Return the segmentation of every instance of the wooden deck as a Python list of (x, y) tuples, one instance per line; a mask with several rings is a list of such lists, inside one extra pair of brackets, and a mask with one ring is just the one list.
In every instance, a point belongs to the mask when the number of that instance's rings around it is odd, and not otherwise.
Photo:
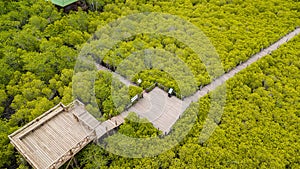
[(58, 168), (62, 165), (89, 143), (92, 141), (96, 141), (108, 132), (124, 123), (124, 118), (121, 116), (117, 116), (101, 123), (95, 118), (85, 109), (85, 105), (77, 100), (66, 106), (60, 103), (42, 115), (15, 132), (8, 136), (15, 147), (34, 168), (39, 169), (54, 169)]
[(96, 138), (96, 134), (94, 128), (100, 123), (84, 109), (84, 105), (77, 101), (74, 101), (73, 103), (67, 106), (60, 104), (51, 109), (25, 126), (15, 132), (9, 136), (11, 142), (33, 167), (37, 169), (58, 168), (62, 165), (85, 146)]
[(146, 118), (158, 129), (164, 132), (164, 133), (168, 133), (173, 125), (178, 119), (179, 117), (186, 108), (187, 107), (183, 101), (174, 96), (172, 97), (168, 97), (168, 94), (161, 89), (157, 87), (156, 86), (151, 92), (142, 94), (144, 97), (126, 111), (121, 114), (121, 115), (124, 119), (128, 114), (130, 112), (135, 112), (141, 118)]

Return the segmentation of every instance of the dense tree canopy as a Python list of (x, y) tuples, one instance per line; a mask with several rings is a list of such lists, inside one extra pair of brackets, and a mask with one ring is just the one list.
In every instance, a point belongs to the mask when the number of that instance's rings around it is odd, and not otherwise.
[[(292, 0), (183, 0), (130, 0), (85, 0), (90, 8), (86, 11), (81, 10), (65, 13), (46, 0), (22, 0), (14, 1), (0, 1), (0, 154), (0, 168), (29, 168), (21, 156), (17, 154), (9, 142), (8, 135), (60, 102), (67, 104), (77, 97), (87, 105), (87, 109), (101, 121), (122, 112), (133, 96), (140, 93), (154, 82), (158, 82), (167, 87), (171, 87), (186, 97), (196, 90), (192, 85), (179, 86), (190, 80), (183, 74), (178, 74), (179, 82), (172, 76), (173, 69), (162, 70), (157, 68), (152, 68), (151, 62), (144, 60), (147, 69), (140, 72), (131, 72), (127, 69), (118, 68), (120, 63), (125, 62), (133, 68), (137, 65), (128, 61), (131, 56), (146, 55), (140, 52), (149, 49), (163, 50), (179, 58), (191, 72), (198, 87), (207, 84), (214, 78), (209, 76), (205, 66), (191, 48), (177, 39), (163, 35), (141, 34), (130, 37), (117, 44), (102, 57), (91, 41), (98, 39), (97, 30), (120, 17), (142, 12), (162, 12), (178, 16), (199, 28), (210, 40), (219, 55), (225, 72), (226, 72), (300, 25), (300, 2)], [(152, 158), (135, 159), (125, 158), (109, 153), (100, 147), (91, 144), (78, 155), (77, 159), (82, 168), (94, 168), (98, 167), (109, 168), (133, 167), (142, 168), (202, 168), (206, 167), (215, 168), (229, 167), (236, 168), (299, 168), (300, 162), (298, 129), (300, 124), (299, 89), (300, 70), (299, 51), (300, 41), (298, 37), (270, 55), (255, 63), (232, 79), (227, 84), (227, 97), (225, 111), (213, 135), (205, 142), (199, 142), (199, 136), (210, 105), (210, 97), (206, 96), (191, 106), (174, 126), (173, 131), (175, 136), (185, 127), (193, 126), (187, 137), (172, 149)], [(93, 72), (95, 77), (94, 81), (88, 81), (89, 77), (73, 75), (78, 55), (83, 52), (90, 52), (94, 61), (120, 73), (124, 76), (130, 76), (135, 83), (140, 77), (143, 81), (140, 87), (126, 86), (105, 71)], [(135, 137), (159, 137), (160, 133), (148, 123), (137, 124), (126, 121), (119, 131)], [(110, 43), (110, 35), (108, 31), (102, 38), (104, 46)], [(168, 67), (172, 63), (161, 58), (159, 67)], [(82, 80), (87, 86), (77, 83), (79, 91), (73, 91), (75, 80)], [(191, 123), (191, 115), (198, 112), (195, 124)], [(184, 70), (178, 63), (173, 68)], [(167, 137), (171, 144), (176, 139)], [(88, 72), (80, 72), (84, 75), (89, 75)], [(82, 94), (73, 96), (78, 92)]]

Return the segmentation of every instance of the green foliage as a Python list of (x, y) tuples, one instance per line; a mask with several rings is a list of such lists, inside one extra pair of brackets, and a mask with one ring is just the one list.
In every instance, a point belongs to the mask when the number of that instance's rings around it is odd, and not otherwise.
[(129, 86), (129, 94), (130, 98), (134, 97), (134, 96), (142, 93), (143, 91), (143, 89), (139, 87), (135, 86)]
[[(278, 39), (287, 32), (293, 29), (300, 24), (296, 16), (296, 8), (290, 7), (296, 5), (293, 1), (283, 2), (276, 0), (266, 2), (256, 1), (254, 3), (249, 1), (225, 2), (227, 1), (218, 2), (212, 1), (208, 3), (206, 1), (166, 2), (154, 1), (156, 2), (126, 2), (125, 4), (117, 3), (107, 5), (105, 9), (108, 9), (118, 15), (122, 15), (122, 9), (126, 9), (126, 6), (144, 12), (154, 11), (159, 12), (161, 11), (181, 16), (190, 21), (197, 26), (208, 36), (220, 56), (225, 71), (228, 71), (235, 66), (249, 58), (253, 54), (266, 47)], [(145, 33), (131, 37), (118, 44), (103, 58), (96, 58), (97, 61), (102, 60), (109, 68), (116, 69), (119, 64), (126, 61), (126, 58), (135, 52), (150, 48), (161, 49), (173, 53), (185, 62), (193, 73), (198, 86), (202, 86), (209, 83), (212, 79), (209, 77), (203, 64), (193, 52), (193, 51), (177, 40), (159, 35), (149, 35)], [(101, 41), (109, 43), (110, 31), (101, 37)], [(185, 96), (193, 93), (194, 89), (188, 88), (185, 92), (179, 91)], [(131, 73), (129, 68), (127, 72), (121, 71), (119, 72), (125, 76)], [(279, 14), (284, 11), (288, 12), (290, 17)], [(169, 84), (164, 83), (165, 86), (174, 88), (173, 82)], [(132, 21), (131, 25), (135, 25), (137, 21)], [(143, 80), (147, 82), (147, 74)], [(159, 77), (161, 72), (155, 72)], [(161, 62), (166, 68), (165, 62)], [(276, 24), (279, 19), (280, 25)], [(275, 22), (273, 18), (277, 17)], [(131, 63), (125, 63), (130, 66)], [(289, 12), (286, 11), (289, 7)], [(259, 15), (259, 20), (256, 19)], [(181, 25), (174, 25), (178, 27)], [(100, 54), (95, 53), (96, 56)], [(140, 66), (140, 64), (133, 66)], [(281, 7), (278, 6), (279, 2)], [(293, 5), (288, 4), (293, 3)]]
[(14, 152), (13, 149), (14, 149), (12, 145), (9, 142), (8, 134), (10, 134), (15, 128), (12, 127), (8, 125), (6, 121), (2, 120), (0, 120), (0, 152), (1, 150), (0, 157), (0, 166), (10, 165), (12, 161), (11, 158), (12, 157)]
[[(129, 1), (120, 0), (110, 1), (88, 0), (91, 11), (81, 11), (64, 14), (46, 0), (20, 1), (0, 1), (0, 113), (3, 117), (0, 121), (0, 168), (22, 168), (27, 167), (15, 152), (7, 137), (11, 133), (61, 101), (66, 105), (73, 100), (72, 80), (87, 80), (82, 84), (76, 84), (82, 94), (81, 99), (86, 103), (89, 110), (96, 115), (99, 109), (106, 119), (122, 112), (132, 96), (141, 92), (141, 88), (131, 87), (127, 88), (109, 74), (102, 72), (98, 73), (94, 82), (88, 81), (89, 77), (81, 76), (73, 78), (73, 69), (77, 56), (83, 45), (97, 29), (122, 16), (142, 12), (163, 12), (179, 16), (194, 24), (209, 37), (220, 56), (224, 69), (228, 71), (299, 25), (299, 2), (290, 0), (252, 0), (218, 1), (214, 0), (140, 1), (135, 0)], [(299, 37), (292, 42), (242, 72), (228, 82), (227, 104), (221, 122), (213, 135), (207, 142), (200, 144), (198, 138), (210, 105), (208, 96), (200, 100), (198, 118), (188, 136), (178, 146), (154, 158), (130, 159), (113, 155), (96, 146), (91, 145), (80, 154), (80, 164), (86, 168), (108, 167), (115, 168), (146, 168), (245, 168), (299, 168), (299, 139), (298, 133), (300, 112), (299, 101), (299, 72), (300, 66), (299, 57)], [(117, 66), (134, 53), (147, 49), (164, 50), (174, 54), (184, 62), (191, 71), (198, 86), (208, 84), (212, 79), (208, 75), (205, 65), (198, 58), (192, 50), (176, 39), (159, 35), (140, 34), (127, 39), (114, 46), (103, 58), (99, 58), (101, 51), (96, 51), (93, 59), (98, 62), (102, 61), (111, 68), (121, 70)], [(141, 87), (146, 88), (156, 81), (179, 92), (179, 84), (172, 75), (157, 69), (150, 69), (151, 63), (145, 61), (149, 69), (141, 72), (120, 72), (125, 76), (135, 73), (131, 80), (136, 81), (140, 77), (143, 81)], [(158, 135), (149, 123), (135, 123), (128, 120), (120, 130), (130, 136), (147, 137)], [(186, 111), (185, 116), (174, 127), (175, 136), (179, 136), (181, 130), (192, 125), (190, 117), (197, 112), (197, 104)], [(192, 86), (185, 86), (180, 93), (186, 96), (196, 91)], [(110, 44), (110, 36), (109, 32), (103, 38), (104, 45)], [(166, 67), (171, 63), (158, 59), (162, 67)], [(184, 84), (190, 79), (183, 76), (179, 76)], [(141, 66), (128, 62), (128, 67)], [(181, 70), (182, 66), (175, 64), (174, 68)], [(97, 48), (91, 43), (92, 52)], [(170, 138), (170, 143), (177, 139)]]
[(125, 120), (125, 123), (120, 127), (119, 132), (123, 134), (131, 137), (140, 138), (155, 137), (161, 134), (161, 132), (155, 128), (153, 126), (147, 119), (139, 119), (139, 118), (135, 113), (131, 112), (132, 113), (129, 113)]
[[(63, 74), (61, 76), (57, 75), (56, 79), (58, 79), (54, 85), (54, 78), (49, 85), (43, 81), (33, 74), (29, 72), (22, 74), (20, 72), (16, 71), (13, 75), (8, 84), (5, 88), (5, 90), (0, 90), (1, 114), (3, 117), (8, 119), (7, 122), (3, 119), (1, 119), (1, 129), (0, 134), (2, 139), (0, 148), (2, 153), (0, 153), (1, 162), (0, 165), (3, 167), (11, 165), (15, 167), (19, 164), (24, 167), (25, 162), (19, 162), (16, 164), (10, 164), (15, 162), (13, 161), (23, 161), (15, 158), (20, 158), (19, 156), (15, 156), (14, 150), (11, 144), (9, 143), (8, 134), (10, 134), (14, 131), (20, 126), (24, 125), (40, 115), (51, 108), (60, 101), (59, 94), (57, 94), (56, 89), (64, 85), (68, 86), (69, 83), (72, 76), (72, 70), (63, 70)], [(6, 108), (5, 112), (3, 112), (5, 106)], [(12, 98), (12, 101), (9, 100)]]
[(94, 144), (89, 144), (80, 152), (76, 156), (76, 157), (79, 161), (80, 166), (85, 166), (83, 167), (87, 169), (90, 168), (109, 168), (105, 166), (109, 163), (109, 160), (108, 153), (99, 146)]
[[(0, 89), (0, 113), (1, 113), (5, 110), (4, 109), (5, 104), (4, 104), (7, 98), (6, 92), (5, 91)], [(0, 114), (1, 117), (2, 115), (3, 114)]]
[(130, 104), (130, 98), (131, 98), (137, 94), (139, 94), (143, 91), (140, 87), (132, 86), (127, 87), (123, 84), (117, 79), (113, 79), (112, 75), (108, 72), (103, 71), (99, 71), (97, 74), (97, 78), (95, 81), (95, 95), (97, 102), (97, 103), (104, 118), (109, 118), (114, 116), (117, 115), (123, 111), (124, 111), (125, 107)]

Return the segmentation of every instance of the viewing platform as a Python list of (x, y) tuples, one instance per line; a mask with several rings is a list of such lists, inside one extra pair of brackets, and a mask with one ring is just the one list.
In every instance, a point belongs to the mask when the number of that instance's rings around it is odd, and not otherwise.
[(65, 106), (61, 103), (54, 107), (20, 129), (8, 136), (15, 147), (34, 168), (39, 169), (58, 168), (61, 166), (84, 147), (96, 138), (96, 133), (94, 129), (99, 125), (99, 122), (85, 110), (84, 105), (76, 100), (67, 106)]
[(14, 146), (33, 168), (40, 169), (56, 169), (60, 167), (88, 144), (93, 141), (97, 142), (97, 140), (113, 129), (125, 122), (122, 116), (117, 116), (103, 122), (102, 123), (95, 118), (85, 109), (85, 105), (76, 99), (70, 104), (66, 106), (60, 103), (54, 107), (10, 135), (9, 136), (10, 141)]

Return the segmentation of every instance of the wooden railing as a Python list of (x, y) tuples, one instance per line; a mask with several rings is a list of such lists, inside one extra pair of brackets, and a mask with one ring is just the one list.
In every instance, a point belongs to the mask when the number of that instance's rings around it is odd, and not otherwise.
[(96, 138), (96, 134), (94, 129), (93, 131), (89, 133), (89, 135), (85, 137), (79, 142), (74, 146), (73, 146), (71, 150), (68, 151), (55, 160), (55, 162), (51, 164), (46, 168), (48, 169), (56, 169), (60, 167), (62, 165), (68, 160), (72, 157), (84, 147), (89, 143), (95, 139)]

